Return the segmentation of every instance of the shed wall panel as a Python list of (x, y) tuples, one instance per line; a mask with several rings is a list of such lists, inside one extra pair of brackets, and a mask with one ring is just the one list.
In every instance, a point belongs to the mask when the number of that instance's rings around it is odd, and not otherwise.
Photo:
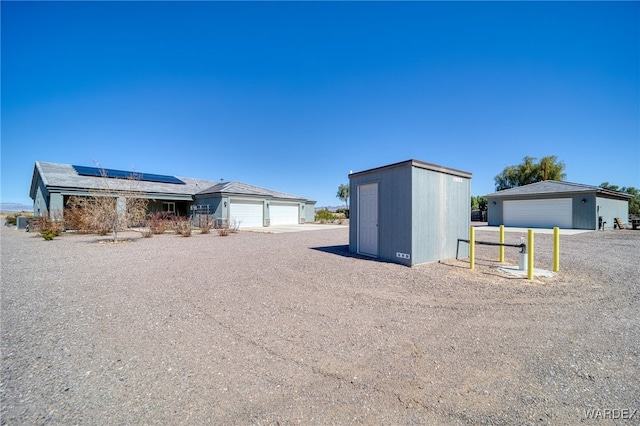
[[(397, 252), (411, 254), (411, 167), (396, 167), (398, 168), (383, 169), (373, 173), (354, 176), (350, 176), (350, 194), (357, 195), (359, 186), (378, 182), (378, 258), (392, 261), (410, 266), (412, 259), (401, 259), (395, 256)], [(351, 203), (349, 227), (349, 251), (358, 253), (358, 204), (354, 198)]]
[[(413, 264), (425, 263), (455, 257), (458, 239), (467, 239), (469, 234), (471, 210), (470, 201), (470, 179), (459, 177), (418, 168), (413, 168), (412, 189), (413, 210), (412, 219), (412, 242)], [(463, 257), (468, 255), (468, 246), (461, 245), (459, 255)]]

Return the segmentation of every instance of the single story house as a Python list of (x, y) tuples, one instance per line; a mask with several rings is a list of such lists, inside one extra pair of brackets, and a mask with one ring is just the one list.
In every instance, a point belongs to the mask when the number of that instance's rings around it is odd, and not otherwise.
[[(469, 235), (471, 211), (470, 200), (470, 173), (413, 159), (355, 173), (349, 174), (351, 199), (349, 231), (349, 251), (409, 266), (456, 257), (458, 239), (468, 239)], [(463, 245), (461, 249), (466, 256), (467, 247)]]
[(501, 225), (515, 227), (581, 229), (595, 230), (609, 228), (613, 229), (615, 217), (622, 221), (623, 226), (627, 226), (628, 218), (629, 199), (633, 197), (628, 194), (599, 187), (561, 181), (548, 180), (531, 184), (499, 191), (486, 195), (488, 201), (487, 216), (489, 226), (497, 226)]
[[(131, 196), (149, 199), (149, 212), (165, 211), (185, 216), (196, 214), (209, 214), (215, 220), (247, 227), (269, 226), (271, 224), (296, 224), (314, 220), (314, 211), (315, 201), (297, 196), (238, 182), (217, 182), (209, 180), (163, 175), (36, 161), (29, 195), (33, 200), (34, 216), (40, 216), (48, 212), (53, 216), (56, 211), (64, 214), (64, 209), (71, 196), (81, 196), (110, 195), (119, 198)], [(262, 210), (259, 214), (256, 206), (260, 206)]]

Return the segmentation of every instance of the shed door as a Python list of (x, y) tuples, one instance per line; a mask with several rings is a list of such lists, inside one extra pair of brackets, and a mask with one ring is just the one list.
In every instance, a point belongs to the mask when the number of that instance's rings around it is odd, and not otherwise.
[(572, 200), (569, 198), (561, 199), (525, 200), (516, 200), (504, 201), (503, 208), (503, 220), (505, 226), (528, 227), (550, 228), (554, 227), (567, 228), (572, 229)]
[(365, 255), (378, 256), (378, 183), (363, 185), (358, 186), (358, 252)]
[(269, 211), (270, 225), (282, 225), (299, 224), (299, 211), (298, 204), (274, 203), (270, 203), (269, 207)]
[(251, 227), (263, 227), (263, 203), (261, 202), (238, 200), (231, 200), (230, 205), (230, 225), (239, 224), (241, 229)]

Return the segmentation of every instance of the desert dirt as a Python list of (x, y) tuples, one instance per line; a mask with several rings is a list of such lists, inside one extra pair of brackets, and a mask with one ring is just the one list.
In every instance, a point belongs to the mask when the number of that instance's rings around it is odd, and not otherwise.
[[(168, 234), (145, 238), (126, 232), (127, 243), (105, 244), (105, 238), (92, 235), (64, 235), (48, 242), (37, 235), (2, 227), (1, 234), (1, 424), (404, 424), (449, 425), (472, 424), (509, 425), (640, 424), (640, 348), (640, 231), (607, 231), (561, 237), (561, 271), (551, 278), (516, 278), (499, 271), (497, 247), (477, 246), (476, 270), (468, 270), (468, 259), (452, 259), (411, 268), (349, 254), (347, 228), (283, 234), (241, 232), (225, 237), (194, 234), (189, 238)], [(536, 268), (551, 269), (552, 235), (536, 235)], [(517, 265), (518, 249), (506, 249), (507, 264)], [(476, 239), (498, 241), (496, 232), (478, 231)], [(521, 234), (507, 233), (507, 242), (519, 242)]]

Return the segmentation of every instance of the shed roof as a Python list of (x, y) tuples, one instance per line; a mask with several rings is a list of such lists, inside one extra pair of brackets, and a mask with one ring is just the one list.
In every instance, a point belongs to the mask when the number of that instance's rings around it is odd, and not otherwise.
[(523, 196), (562, 194), (595, 193), (623, 199), (629, 199), (633, 197), (629, 194), (611, 190), (595, 186), (561, 181), (548, 180), (499, 191), (486, 195), (487, 198), (507, 198)]
[(294, 200), (309, 201), (302, 197), (290, 194), (272, 190), (236, 181), (232, 181), (228, 182), (223, 182), (212, 186), (198, 193), (197, 195), (215, 194), (236, 195), (246, 195), (267, 197), (272, 198)]
[(388, 169), (404, 167), (415, 167), (428, 170), (452, 175), (465, 178), (471, 179), (472, 173), (446, 167), (431, 163), (429, 163), (419, 160), (412, 159), (408, 160), (383, 166), (349, 174), (351, 176), (355, 176), (372, 173), (376, 173)]

